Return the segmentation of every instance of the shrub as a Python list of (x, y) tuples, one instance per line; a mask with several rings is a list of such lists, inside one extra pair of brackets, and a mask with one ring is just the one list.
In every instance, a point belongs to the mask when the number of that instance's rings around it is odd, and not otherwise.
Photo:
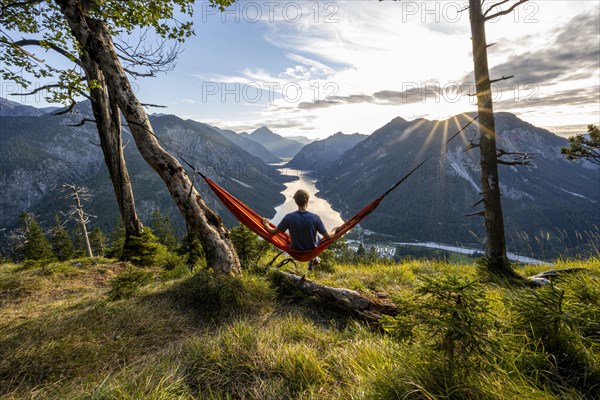
[[(515, 324), (526, 333), (529, 339), (528, 348), (543, 355), (547, 361), (547, 369), (556, 370), (558, 376), (570, 385), (597, 393), (600, 389), (600, 365), (597, 349), (600, 342), (600, 325), (598, 321), (600, 314), (600, 293), (597, 280), (587, 277), (573, 276), (560, 281), (558, 285), (553, 282), (541, 288), (524, 290), (512, 296), (512, 307), (516, 314)], [(548, 383), (557, 384), (555, 375)]]
[(161, 260), (165, 260), (167, 256), (167, 248), (159, 242), (157, 237), (155, 236), (150, 228), (145, 227), (140, 237), (134, 236), (130, 237), (128, 244), (123, 248), (122, 259), (128, 260), (137, 265), (144, 266), (157, 266)]
[(261, 241), (257, 235), (243, 225), (240, 225), (230, 230), (231, 239), (240, 260), (242, 268), (248, 269), (257, 267), (260, 260), (266, 253), (269, 249), (269, 245), (266, 241)]
[(139, 288), (146, 285), (151, 282), (153, 276), (152, 272), (134, 268), (129, 268), (111, 280), (110, 285), (111, 288), (108, 295), (111, 300), (117, 300), (131, 297), (137, 292)]
[(421, 277), (421, 286), (417, 289), (415, 297), (411, 300), (404, 301), (401, 307), (408, 312), (394, 318), (383, 318), (384, 329), (400, 340), (411, 340), (415, 334), (414, 330), (418, 327), (424, 331), (430, 338), (430, 346), (442, 354), (446, 369), (461, 374), (467, 374), (479, 366), (487, 356), (491, 343), (487, 333), (492, 326), (492, 320), (489, 303), (479, 282), (454, 275), (437, 277)]

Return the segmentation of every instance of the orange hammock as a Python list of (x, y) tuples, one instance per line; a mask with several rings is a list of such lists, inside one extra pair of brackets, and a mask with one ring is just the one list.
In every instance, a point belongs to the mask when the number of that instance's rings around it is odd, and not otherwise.
[(291, 248), (291, 237), (285, 232), (280, 232), (276, 235), (272, 235), (267, 231), (262, 222), (262, 217), (245, 204), (208, 178), (203, 176), (203, 178), (220, 200), (238, 220), (258, 235), (275, 246), (289, 254), (294, 259), (304, 262), (312, 260), (338, 239), (350, 230), (378, 206), (384, 196), (379, 197), (370, 203), (339, 227), (338, 232), (329, 239), (323, 239), (317, 247), (311, 250), (306, 251), (298, 250)]
[[(275, 246), (289, 254), (294, 259), (304, 262), (312, 260), (338, 239), (350, 230), (370, 213), (377, 208), (380, 203), (388, 194), (394, 190), (435, 154), (431, 154), (386, 191), (385, 193), (368, 204), (355, 215), (347, 220), (330, 239), (323, 239), (317, 247), (311, 250), (306, 251), (291, 249), (291, 238), (287, 233), (281, 232), (276, 235), (272, 235), (267, 231), (262, 222), (262, 217), (246, 205), (201, 173), (196, 170), (193, 165), (180, 156), (182, 160), (203, 178), (220, 200), (233, 214), (238, 220), (258, 235)], [(445, 142), (443, 147), (462, 132), (478, 118), (478, 115)], [(272, 223), (271, 227), (276, 227)]]

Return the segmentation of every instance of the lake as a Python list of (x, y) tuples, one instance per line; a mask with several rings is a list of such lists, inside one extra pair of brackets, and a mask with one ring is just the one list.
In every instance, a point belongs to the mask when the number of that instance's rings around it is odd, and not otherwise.
[[(308, 210), (319, 215), (328, 231), (335, 227), (341, 225), (343, 221), (339, 213), (333, 209), (328, 202), (317, 195), (316, 180), (312, 179), (307, 171), (285, 168), (279, 168), (280, 172), (286, 176), (298, 177), (299, 179), (289, 182), (285, 184), (285, 189), (281, 192), (286, 198), (285, 202), (279, 205), (275, 209), (275, 215), (271, 220), (276, 226), (287, 213), (297, 210), (297, 206), (293, 200), (293, 196), (296, 191), (300, 189), (307, 190), (310, 195), (309, 205)], [(484, 250), (469, 249), (457, 246), (428, 242), (414, 242), (408, 243), (391, 242), (387, 243), (370, 243), (365, 246), (369, 247), (374, 246), (381, 257), (393, 257), (397, 245), (425, 247), (464, 254), (473, 254)], [(532, 264), (548, 264), (539, 260), (515, 254), (509, 252), (507, 255), (511, 260), (523, 263)], [(350, 240), (351, 247), (357, 247), (360, 241)]]
[(331, 229), (342, 224), (343, 220), (338, 212), (334, 210), (328, 202), (317, 195), (318, 190), (315, 185), (317, 181), (310, 178), (308, 172), (286, 168), (281, 168), (280, 171), (284, 176), (291, 176), (300, 178), (291, 182), (285, 183), (286, 188), (281, 192), (286, 198), (285, 202), (279, 205), (275, 209), (275, 216), (270, 220), (276, 225), (281, 221), (286, 214), (297, 210), (297, 206), (294, 201), (293, 196), (297, 190), (302, 189), (306, 190), (310, 195), (308, 210), (320, 216), (327, 230)]

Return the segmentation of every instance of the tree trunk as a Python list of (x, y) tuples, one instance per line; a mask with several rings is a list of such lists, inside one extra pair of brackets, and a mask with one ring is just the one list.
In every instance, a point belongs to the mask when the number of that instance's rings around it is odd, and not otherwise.
[(510, 276), (514, 274), (507, 259), (504, 226), (498, 172), (495, 123), (487, 54), (487, 47), (485, 27), (485, 21), (481, 7), (481, 0), (470, 0), (469, 5), (474, 67), (480, 131), (480, 158), (482, 193), (485, 208), (484, 212), (486, 239), (486, 255), (490, 264), (488, 267), (492, 269), (497, 273), (501, 273)]
[(200, 239), (205, 249), (209, 267), (220, 273), (235, 274), (241, 273), (239, 260), (229, 237), (229, 233), (216, 213), (208, 207), (193, 185), (180, 163), (170, 154), (161, 147), (154, 133), (146, 113), (136, 96), (119, 61), (111, 36), (104, 22), (85, 15), (80, 0), (56, 0), (76, 40), (101, 69), (106, 81), (111, 101), (118, 105), (127, 121), (137, 146), (143, 158), (161, 177), (180, 211), (184, 216), (190, 228)]
[(103, 75), (98, 66), (89, 56), (86, 51), (81, 51), (81, 60), (89, 81), (96, 81), (96, 86), (90, 90), (91, 102), (105, 162), (107, 166), (114, 190), (120, 213), (125, 229), (125, 247), (128, 247), (129, 239), (133, 236), (141, 236), (143, 226), (136, 212), (133, 192), (124, 157), (122, 142), (120, 112), (117, 106), (111, 103), (107, 91), (106, 82)]
[(275, 274), (279, 277), (278, 285), (286, 284), (290, 285), (296, 289), (310, 296), (318, 297), (323, 300), (339, 309), (362, 317), (371, 322), (377, 323), (383, 315), (396, 316), (399, 311), (396, 305), (387, 299), (373, 295), (369, 295), (348, 289), (331, 287), (319, 284), (302, 277), (276, 269), (271, 269), (271, 273)]
[(74, 185), (70, 187), (73, 193), (73, 198), (75, 202), (76, 212), (77, 210), (78, 222), (81, 224), (82, 234), (88, 257), (93, 258), (93, 254), (91, 246), (87, 229), (87, 224), (86, 217), (79, 195), (79, 189)]

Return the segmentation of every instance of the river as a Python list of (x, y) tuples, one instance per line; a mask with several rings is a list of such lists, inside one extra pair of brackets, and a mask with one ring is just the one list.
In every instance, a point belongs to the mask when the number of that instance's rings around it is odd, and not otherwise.
[(297, 190), (302, 189), (306, 190), (310, 195), (308, 210), (320, 216), (327, 230), (330, 230), (337, 226), (341, 225), (343, 221), (339, 213), (333, 209), (328, 202), (317, 195), (318, 190), (315, 185), (316, 181), (310, 178), (310, 176), (304, 171), (286, 168), (281, 168), (280, 171), (284, 176), (294, 176), (300, 178), (291, 182), (285, 183), (286, 188), (281, 192), (286, 198), (285, 202), (279, 205), (275, 209), (275, 216), (270, 220), (276, 225), (280, 222), (287, 213), (297, 210), (297, 206), (293, 200), (293, 196)]

